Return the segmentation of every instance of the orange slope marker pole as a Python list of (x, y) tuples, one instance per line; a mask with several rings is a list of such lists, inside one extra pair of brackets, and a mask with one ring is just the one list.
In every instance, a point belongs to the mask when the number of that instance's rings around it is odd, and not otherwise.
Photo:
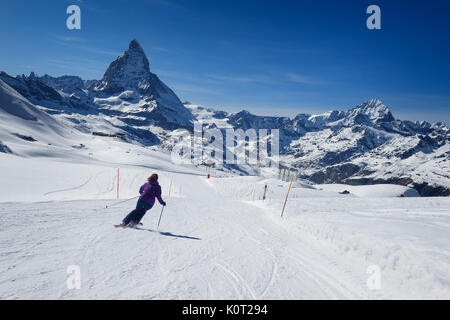
[(170, 182), (169, 193), (169, 198), (171, 194), (172, 184), (172, 178)]
[(284, 213), (285, 208), (288, 198), (292, 185), (294, 176), (293, 178), (293, 175), (290, 182), (290, 184), (286, 197), (283, 208), (281, 215), (282, 218)]

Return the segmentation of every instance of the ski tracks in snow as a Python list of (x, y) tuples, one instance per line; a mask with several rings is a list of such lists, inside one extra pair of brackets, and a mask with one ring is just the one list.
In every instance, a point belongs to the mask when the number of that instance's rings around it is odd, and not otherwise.
[[(24, 204), (9, 204), (4, 231), (12, 236), (3, 242), (8, 256), (4, 256), (4, 274), (0, 285), (11, 287), (8, 282), (18, 279), (14, 284), (15, 291), (4, 292), (3, 297), (59, 298), (64, 299), (306, 299), (335, 299), (380, 298), (377, 294), (366, 290), (365, 266), (347, 260), (325, 242), (316, 240), (315, 234), (290, 225), (287, 219), (281, 220), (270, 211), (270, 207), (257, 206), (250, 202), (236, 199), (220, 193), (203, 177), (189, 177), (182, 182), (186, 193), (184, 198), (171, 196), (161, 221), (161, 233), (146, 226), (156, 226), (161, 208), (156, 206), (148, 212), (143, 221), (145, 227), (137, 229), (113, 229), (113, 223), (124, 217), (135, 204), (131, 202), (113, 207), (108, 211), (97, 209), (105, 205), (106, 201), (81, 201), (53, 202), (33, 204), (25, 209)], [(79, 265), (81, 269), (81, 290), (70, 290), (65, 287), (66, 269), (70, 265)], [(19, 214), (23, 222), (15, 224)], [(27, 259), (37, 259), (33, 263)], [(36, 279), (29, 275), (39, 275)]]
[(92, 176), (88, 176), (90, 177), (84, 182), (80, 185), (73, 187), (57, 190), (44, 193), (44, 196), (47, 196), (51, 194), (57, 193), (61, 193), (63, 192), (77, 190), (82, 188), (88, 184), (92, 179)]
[[(367, 298), (363, 280), (353, 276), (351, 272), (342, 268), (336, 257), (318, 249), (308, 238), (303, 239), (302, 235), (292, 234), (280, 224), (267, 218), (267, 213), (245, 201), (234, 200), (230, 201), (241, 203), (231, 205), (237, 212), (228, 211), (222, 216), (217, 215), (215, 225), (226, 224), (225, 233), (222, 237), (233, 238), (242, 245), (239, 247), (240, 255), (232, 252), (233, 260), (217, 259), (215, 265), (221, 270), (236, 293), (243, 299), (286, 298), (312, 297), (322, 299), (343, 299)], [(245, 260), (255, 264), (250, 272), (245, 264)], [(299, 292), (293, 289), (300, 285), (304, 289)]]
[(257, 300), (257, 297), (251, 288), (243, 278), (239, 274), (239, 273), (234, 270), (224, 262), (216, 262), (216, 264), (225, 274), (225, 275), (236, 292), (239, 296), (240, 299), (247, 299), (250, 295), (251, 299)]

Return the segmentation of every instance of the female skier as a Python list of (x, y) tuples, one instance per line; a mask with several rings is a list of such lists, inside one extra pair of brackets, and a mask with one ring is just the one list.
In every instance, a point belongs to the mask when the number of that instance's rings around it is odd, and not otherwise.
[(118, 227), (133, 227), (137, 225), (146, 213), (146, 212), (152, 208), (155, 202), (156, 197), (161, 205), (166, 206), (166, 202), (163, 201), (161, 197), (161, 187), (158, 182), (158, 174), (152, 174), (147, 180), (149, 181), (141, 186), (139, 191), (140, 195), (139, 199), (137, 203), (136, 209), (131, 212), (124, 218), (122, 222)]

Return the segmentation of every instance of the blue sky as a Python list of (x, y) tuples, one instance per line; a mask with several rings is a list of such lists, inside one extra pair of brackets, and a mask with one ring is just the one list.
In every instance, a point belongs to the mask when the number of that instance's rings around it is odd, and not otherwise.
[[(127, 46), (134, 37), (139, 41), (148, 55), (151, 69), (179, 95), (180, 99), (228, 111), (248, 110), (256, 114), (293, 116), (298, 113), (318, 113), (333, 109), (346, 109), (373, 98), (379, 98), (388, 105), (396, 117), (402, 119), (450, 122), (450, 1), (382, 1), (378, 0), (300, 1), (171, 0), (113, 1), (76, 0), (40, 1), (2, 0), (0, 14), (0, 33), (2, 41), (0, 52), (0, 69), (14, 75), (33, 72), (57, 76), (67, 74), (78, 75), (85, 79), (100, 79), (108, 66)], [(71, 4), (79, 4), (82, 16), (81, 30), (67, 30), (66, 25), (66, 7)], [(366, 25), (366, 7), (376, 3), (381, 9), (381, 30), (367, 30)]]

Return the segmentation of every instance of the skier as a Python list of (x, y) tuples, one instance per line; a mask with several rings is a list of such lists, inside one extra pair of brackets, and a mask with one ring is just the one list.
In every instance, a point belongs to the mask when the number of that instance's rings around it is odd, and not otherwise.
[(123, 219), (122, 223), (117, 226), (126, 227), (133, 227), (139, 224), (140, 221), (146, 213), (146, 212), (152, 208), (155, 202), (156, 197), (161, 205), (166, 206), (166, 204), (161, 197), (161, 187), (158, 182), (158, 174), (152, 174), (147, 180), (149, 181), (141, 186), (139, 191), (140, 195), (139, 199), (136, 206), (136, 209), (131, 212)]

